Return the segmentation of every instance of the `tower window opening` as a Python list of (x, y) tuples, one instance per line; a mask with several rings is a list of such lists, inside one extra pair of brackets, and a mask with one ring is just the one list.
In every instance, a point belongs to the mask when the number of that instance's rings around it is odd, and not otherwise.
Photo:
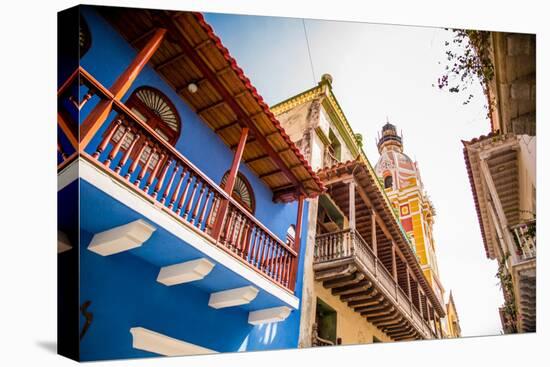
[(392, 188), (393, 186), (393, 177), (390, 175), (389, 175), (384, 178), (384, 188)]

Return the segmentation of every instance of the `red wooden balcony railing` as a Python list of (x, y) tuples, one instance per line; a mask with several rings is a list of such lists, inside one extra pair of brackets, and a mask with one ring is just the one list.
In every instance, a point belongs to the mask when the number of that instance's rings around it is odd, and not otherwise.
[[(282, 241), (230, 196), (121, 102), (113, 98), (110, 92), (82, 68), (79, 68), (80, 81), (88, 90), (81, 102), (75, 103), (81, 108), (84, 103), (95, 98), (107, 99), (112, 101), (116, 116), (105, 122), (109, 127), (98, 131), (103, 131), (100, 139), (92, 138), (86, 148), (80, 147), (79, 151), (81, 156), (123, 184), (129, 189), (160, 205), (165, 212), (169, 213), (182, 223), (205, 236), (219, 247), (286, 289), (293, 291), (295, 285), (290, 282), (297, 267), (297, 253), (292, 246)], [(221, 221), (222, 230), (217, 240), (211, 236), (212, 229), (217, 221)], [(217, 216), (218, 209), (222, 201), (228, 201), (228, 209), (222, 219)]]
[[(77, 126), (76, 122), (71, 120), (69, 112), (64, 109), (60, 106), (58, 106), (57, 120), (58, 124), (58, 140), (57, 144), (58, 164), (58, 171), (60, 171), (74, 159), (78, 156), (78, 139)], [(64, 100), (69, 101), (69, 106), (79, 108), (74, 105), (73, 98), (70, 93), (70, 87), (75, 85), (79, 74), (77, 69), (58, 90), (58, 98), (60, 102)]]

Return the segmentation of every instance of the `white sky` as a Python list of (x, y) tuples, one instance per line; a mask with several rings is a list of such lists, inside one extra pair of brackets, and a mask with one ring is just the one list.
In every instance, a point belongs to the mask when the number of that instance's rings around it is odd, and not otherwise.
[(206, 18), (261, 94), (270, 105), (310, 88), (318, 82), (323, 72), (333, 75), (333, 90), (354, 130), (362, 134), (367, 155), (373, 166), (379, 158), (374, 139), (387, 118), (403, 132), (405, 153), (418, 162), (424, 184), (436, 209), (434, 233), (441, 280), (447, 291), (452, 290), (464, 336), (490, 335), (499, 334), (501, 329), (498, 308), (503, 302), (496, 276), (497, 263), (486, 258), (462, 152), (461, 139), (467, 140), (488, 133), (490, 128), (484, 108), (485, 98), (479, 86), (472, 87), (475, 97), (466, 107), (462, 103), (467, 96), (444, 92), (433, 86), (444, 67), (437, 63), (445, 58), (445, 40), (451, 39), (451, 32), (435, 28), (305, 20), (315, 77), (310, 66), (302, 19), (207, 14)]

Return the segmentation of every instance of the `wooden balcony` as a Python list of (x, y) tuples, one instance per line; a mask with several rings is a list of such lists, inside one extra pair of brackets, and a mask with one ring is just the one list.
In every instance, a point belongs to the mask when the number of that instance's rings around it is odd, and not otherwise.
[(395, 340), (416, 339), (427, 339), (435, 337), (435, 330), (433, 322), (433, 313), (420, 311), (413, 300), (404, 292), (399, 284), (375, 255), (368, 244), (357, 231), (349, 229), (317, 236), (315, 245), (314, 260), (315, 280), (323, 282), (323, 286), (332, 290), (332, 294), (337, 296), (351, 308), (358, 312), (370, 322)]
[(535, 220), (519, 224), (510, 228), (515, 242), (517, 251), (522, 262), (536, 257), (536, 221)]
[[(103, 122), (108, 125), (99, 138), (90, 137), (88, 146), (83, 147), (75, 136), (76, 126), (70, 124), (66, 114), (58, 114), (59, 140), (70, 143), (71, 153), (67, 153), (65, 149), (58, 148), (58, 171), (62, 170), (78, 155), (107, 174), (122, 186), (146, 199), (156, 208), (160, 208), (174, 217), (183, 225), (191, 228), (201, 236), (290, 292), (294, 291), (298, 255), (293, 243), (284, 243), (247, 210), (144, 122), (123, 103), (113, 97), (111, 92), (80, 67), (59, 90), (58, 97), (80, 110), (84, 104), (95, 99), (111, 101), (114, 115)], [(88, 89), (88, 93), (77, 102), (78, 98), (72, 97), (77, 81)]]
[(536, 331), (536, 220), (532, 220), (514, 226), (510, 228), (515, 243), (518, 256), (512, 265), (512, 270), (513, 274), (516, 306), (518, 321), (517, 327), (519, 332), (532, 332)]

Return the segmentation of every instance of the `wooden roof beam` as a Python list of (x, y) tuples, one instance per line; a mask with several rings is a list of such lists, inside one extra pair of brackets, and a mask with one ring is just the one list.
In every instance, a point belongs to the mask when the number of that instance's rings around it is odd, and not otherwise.
[(141, 35), (130, 41), (130, 44), (135, 47), (136, 44), (148, 38), (153, 34), (154, 34), (158, 27), (153, 27), (147, 31), (141, 34)]
[(277, 166), (279, 166), (288, 179), (292, 182), (301, 193), (305, 193), (305, 189), (303, 185), (287, 166), (272, 146), (262, 134), (258, 127), (254, 124), (246, 113), (234, 99), (232, 95), (217, 78), (216, 72), (212, 71), (202, 58), (196, 53), (194, 49), (187, 40), (179, 24), (173, 19), (172, 19), (166, 11), (161, 13), (161, 17), (165, 20), (168, 28), (173, 35), (178, 35), (178, 43), (205, 77), (209, 80), (215, 90), (221, 95), (223, 99), (245, 126), (249, 128), (258, 141), (270, 156)]
[(404, 327), (408, 325), (408, 320), (407, 322), (406, 318), (402, 317), (402, 319), (397, 323), (390, 324), (382, 327), (382, 331), (384, 332), (398, 329), (402, 329)]
[(408, 326), (410, 325), (408, 321), (404, 318), (403, 318), (401, 322), (397, 324), (387, 326), (382, 329), (385, 332), (390, 332), (398, 330), (402, 330), (403, 328)]
[[(252, 136), (249, 136), (247, 139), (246, 144), (248, 144), (253, 143), (257, 141), (256, 137)], [(237, 144), (234, 144), (229, 147), (231, 150), (235, 150), (238, 146), (238, 142)]]
[(382, 302), (376, 305), (358, 307), (354, 309), (356, 312), (360, 312), (362, 315), (366, 315), (373, 312), (380, 311), (387, 311), (394, 308), (393, 307), (388, 301), (382, 301)]
[(201, 115), (205, 113), (216, 109), (222, 106), (226, 103), (225, 100), (222, 99), (222, 100), (216, 102), (212, 104), (207, 106), (200, 109), (197, 109), (196, 112), (199, 115)]
[(347, 302), (351, 306), (354, 301), (360, 301), (360, 304), (375, 304), (380, 302), (380, 297), (374, 298), (379, 292), (373, 288), (369, 288), (368, 290), (360, 292), (342, 295), (341, 294), (340, 298), (343, 302)]
[(344, 285), (345, 286), (334, 287), (331, 292), (334, 295), (341, 295), (353, 293), (356, 293), (360, 291), (366, 291), (371, 288), (372, 288), (373, 285), (371, 281), (366, 280), (361, 281), (361, 282)]
[(400, 318), (400, 314), (397, 310), (393, 309), (392, 311), (380, 316), (368, 317), (367, 318), (368, 321), (372, 323), (381, 322), (387, 321)]
[(217, 134), (223, 131), (231, 128), (240, 125), (240, 121), (237, 119), (227, 124), (213, 130)]
[(361, 311), (360, 314), (369, 318), (387, 315), (395, 311), (395, 307), (391, 306), (393, 307), (386, 308), (388, 307), (379, 308), (381, 309), (373, 310)]
[(213, 42), (210, 38), (208, 39), (207, 39), (194, 46), (193, 49), (196, 51), (200, 51), (207, 46), (213, 44)]
[(409, 339), (413, 337), (416, 333), (417, 332), (413, 329), (414, 330), (405, 329), (404, 331), (400, 332), (389, 334), (392, 338), (407, 339)]
[(277, 169), (275, 170), (274, 170), (264, 173), (260, 175), (259, 176), (260, 180), (261, 179), (271, 176), (281, 173), (282, 173), (281, 169)]
[(353, 284), (356, 284), (362, 281), (365, 277), (366, 276), (362, 273), (358, 272), (355, 273), (350, 275), (343, 278), (334, 280), (328, 281), (323, 282), (323, 286), (328, 289), (341, 287)]
[[(267, 154), (264, 154), (259, 156), (245, 160), (244, 161), (245, 164), (251, 164), (264, 159), (270, 158), (271, 157)], [(290, 148), (285, 148), (276, 152), (279, 154), (281, 154), (286, 152), (290, 150)]]
[(356, 307), (363, 306), (375, 305), (383, 301), (384, 300), (384, 296), (380, 295), (376, 298), (373, 294), (371, 297), (365, 297), (365, 299), (360, 299), (352, 300), (348, 301), (348, 306), (356, 308)]
[(405, 318), (397, 313), (395, 313), (395, 315), (391, 317), (388, 316), (377, 320), (369, 320), (369, 318), (367, 318), (367, 320), (379, 328), (386, 326), (399, 324), (405, 320)]
[(387, 328), (383, 331), (387, 333), (387, 334), (396, 336), (399, 334), (415, 332), (415, 328), (408, 322), (404, 322), (403, 324), (398, 327), (388, 328)]
[(168, 66), (186, 57), (186, 53), (185, 55), (184, 51), (173, 56), (158, 64), (155, 68), (156, 71), (159, 71)]

